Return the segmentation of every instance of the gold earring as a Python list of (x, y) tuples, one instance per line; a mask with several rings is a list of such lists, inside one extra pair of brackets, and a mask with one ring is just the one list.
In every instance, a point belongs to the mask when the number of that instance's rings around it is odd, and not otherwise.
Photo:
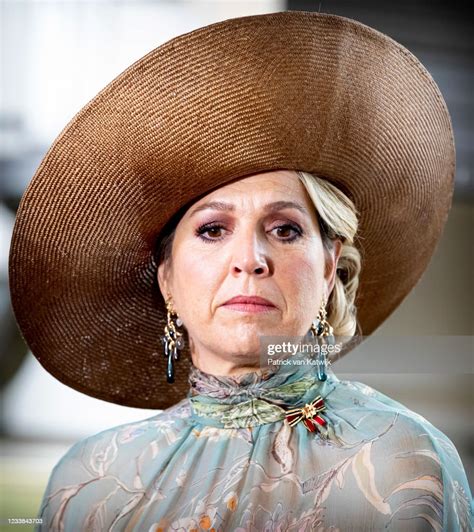
[(327, 367), (326, 350), (324, 346), (328, 343), (333, 341), (333, 328), (327, 320), (327, 313), (326, 309), (327, 299), (326, 295), (324, 295), (318, 315), (311, 325), (311, 332), (312, 336), (321, 339), (320, 342), (317, 363), (317, 372), (318, 380), (323, 381), (327, 380), (326, 367)]
[(178, 350), (182, 350), (184, 346), (183, 334), (176, 329), (182, 325), (182, 322), (176, 311), (174, 310), (171, 297), (168, 294), (168, 299), (166, 300), (167, 316), (167, 323), (164, 329), (164, 336), (161, 338), (164, 346), (164, 356), (167, 357), (167, 369), (166, 374), (168, 383), (174, 383), (174, 371), (173, 360), (178, 360)]
[(327, 297), (324, 295), (322, 300), (320, 309), (317, 318), (312, 322), (311, 327), (311, 332), (314, 337), (327, 337), (333, 335), (333, 328), (327, 320), (327, 312), (326, 308), (327, 302)]

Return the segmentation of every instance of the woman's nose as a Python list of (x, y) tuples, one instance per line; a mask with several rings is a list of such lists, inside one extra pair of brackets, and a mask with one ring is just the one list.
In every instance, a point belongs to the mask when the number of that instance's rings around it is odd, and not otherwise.
[(236, 238), (234, 243), (231, 267), (234, 275), (244, 272), (250, 275), (255, 274), (260, 276), (264, 276), (270, 274), (270, 269), (269, 258), (266, 252), (264, 245), (259, 241), (258, 236), (255, 232), (247, 232), (247, 234)]

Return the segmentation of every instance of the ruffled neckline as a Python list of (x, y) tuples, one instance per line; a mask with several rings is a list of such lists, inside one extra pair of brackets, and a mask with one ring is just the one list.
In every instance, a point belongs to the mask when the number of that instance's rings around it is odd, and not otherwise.
[(335, 386), (336, 377), (330, 368), (327, 369), (327, 381), (319, 381), (315, 367), (299, 366), (289, 369), (282, 366), (263, 368), (233, 376), (214, 375), (203, 371), (192, 364), (190, 371), (188, 398), (191, 404), (192, 419), (197, 423), (223, 428), (246, 428), (274, 422), (285, 419), (285, 409), (302, 406), (314, 400), (318, 396), (325, 397)]

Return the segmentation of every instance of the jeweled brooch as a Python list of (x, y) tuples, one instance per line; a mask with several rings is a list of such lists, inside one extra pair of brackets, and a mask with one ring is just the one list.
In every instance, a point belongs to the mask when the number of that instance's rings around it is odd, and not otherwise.
[(320, 427), (325, 427), (327, 424), (326, 420), (319, 414), (325, 409), (324, 400), (318, 395), (311, 403), (307, 403), (304, 407), (290, 409), (286, 411), (285, 417), (291, 427), (302, 421), (309, 432), (316, 432), (320, 430)]

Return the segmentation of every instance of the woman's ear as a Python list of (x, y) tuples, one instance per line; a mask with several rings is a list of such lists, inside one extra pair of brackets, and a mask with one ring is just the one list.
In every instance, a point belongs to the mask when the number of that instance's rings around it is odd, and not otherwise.
[(158, 282), (160, 290), (165, 301), (167, 299), (169, 292), (169, 266), (167, 261), (163, 261), (158, 267), (157, 274)]
[(326, 279), (328, 287), (328, 295), (332, 292), (335, 282), (338, 261), (342, 251), (343, 244), (340, 239), (334, 239), (332, 249), (327, 252), (327, 258), (325, 279)]

